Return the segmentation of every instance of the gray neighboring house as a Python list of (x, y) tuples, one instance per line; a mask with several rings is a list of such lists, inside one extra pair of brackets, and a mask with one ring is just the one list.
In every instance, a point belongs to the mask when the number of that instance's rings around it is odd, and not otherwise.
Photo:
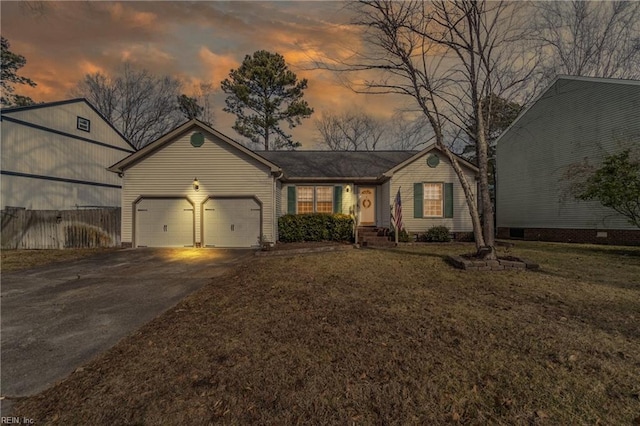
[(498, 237), (567, 242), (626, 244), (640, 244), (640, 230), (629, 223), (624, 217), (594, 201), (577, 201), (569, 193), (569, 183), (565, 176), (571, 166), (584, 161), (599, 167), (605, 156), (630, 148), (640, 149), (640, 81), (566, 76), (558, 76), (529, 108), (525, 110), (497, 140), (497, 185), (496, 216)]
[(32, 210), (65, 210), (94, 207), (120, 207), (121, 178), (107, 170), (110, 165), (135, 152), (135, 148), (85, 99), (73, 99), (64, 101), (38, 104), (23, 107), (1, 109), (1, 209), (12, 208)]
[[(198, 120), (191, 120), (109, 168), (123, 177), (122, 206), (122, 245), (132, 247), (156, 246), (175, 247), (257, 247), (263, 239), (274, 243), (278, 238), (278, 218), (284, 214), (323, 213), (353, 214), (359, 225), (374, 228), (389, 228), (391, 207), (399, 189), (402, 197), (404, 226), (411, 233), (421, 233), (433, 226), (445, 225), (455, 234), (472, 232), (472, 225), (462, 188), (446, 157), (432, 145), (419, 152), (406, 152), (252, 151)], [(476, 182), (477, 167), (461, 159), (461, 164), (470, 182)]]

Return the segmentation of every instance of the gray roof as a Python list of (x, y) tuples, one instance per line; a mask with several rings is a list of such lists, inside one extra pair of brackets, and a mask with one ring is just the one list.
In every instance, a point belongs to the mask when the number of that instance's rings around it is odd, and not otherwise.
[(257, 154), (281, 167), (288, 179), (305, 178), (325, 179), (338, 178), (377, 178), (387, 171), (418, 153), (418, 151), (258, 151)]

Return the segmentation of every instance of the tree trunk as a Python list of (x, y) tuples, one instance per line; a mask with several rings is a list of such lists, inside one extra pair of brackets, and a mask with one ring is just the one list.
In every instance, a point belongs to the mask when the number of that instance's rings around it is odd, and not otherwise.
[(477, 136), (476, 134), (479, 175), (480, 183), (479, 187), (481, 204), (483, 213), (482, 218), (482, 231), (485, 248), (480, 247), (478, 255), (485, 259), (496, 259), (494, 228), (494, 215), (489, 188), (488, 149), (484, 119), (482, 112), (482, 101), (479, 99), (476, 106), (476, 110)]

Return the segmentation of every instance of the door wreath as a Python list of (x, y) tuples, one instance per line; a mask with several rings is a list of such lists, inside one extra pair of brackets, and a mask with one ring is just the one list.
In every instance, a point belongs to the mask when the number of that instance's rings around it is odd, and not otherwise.
[(371, 205), (371, 201), (369, 199), (365, 199), (362, 204), (364, 208), (369, 208)]

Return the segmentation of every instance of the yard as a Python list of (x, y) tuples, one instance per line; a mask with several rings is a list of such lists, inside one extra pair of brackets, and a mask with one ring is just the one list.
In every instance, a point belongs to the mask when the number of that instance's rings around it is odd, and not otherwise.
[(356, 250), (291, 257), (261, 257), (216, 280), (47, 391), (16, 403), (12, 414), (34, 419), (38, 423), (73, 424), (239, 424), (440, 424), (450, 422), (473, 424), (640, 424), (640, 248), (517, 242), (508, 252), (541, 263), (539, 272), (512, 271), (473, 273), (454, 270), (442, 261), (444, 255), (471, 251), (473, 246), (453, 244), (404, 247), (386, 250)]

